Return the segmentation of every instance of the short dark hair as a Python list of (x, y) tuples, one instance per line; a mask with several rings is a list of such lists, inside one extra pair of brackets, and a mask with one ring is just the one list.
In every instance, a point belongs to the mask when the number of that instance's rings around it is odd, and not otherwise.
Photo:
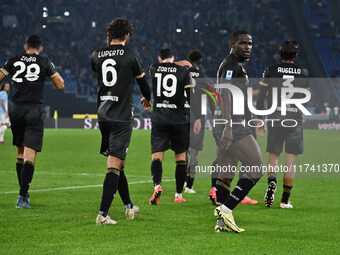
[(299, 45), (297, 41), (293, 40), (285, 40), (281, 45), (279, 49), (279, 55), (281, 60), (294, 60), (296, 57), (299, 50)]
[(162, 60), (173, 57), (173, 54), (169, 48), (163, 48), (159, 51), (158, 56), (158, 57), (162, 59)]
[(132, 33), (133, 33), (133, 27), (131, 23), (127, 20), (122, 18), (116, 18), (107, 25), (107, 33), (109, 37), (110, 40), (117, 39), (115, 40), (124, 41), (125, 39), (125, 34), (126, 36), (129, 32), (131, 37)]
[(191, 50), (188, 55), (188, 57), (191, 62), (195, 62), (196, 63), (200, 62), (201, 59), (202, 61), (203, 56), (201, 51), (197, 50)]
[(251, 35), (248, 31), (239, 29), (239, 30), (234, 31), (231, 35), (230, 40), (231, 43), (234, 43), (238, 41), (239, 37), (239, 35), (246, 34)]
[(35, 34), (30, 34), (32, 35), (28, 35), (28, 37), (26, 39), (25, 44), (26, 44), (28, 48), (39, 49), (40, 49), (41, 45), (42, 45), (42, 41), (40, 37), (39, 36)]

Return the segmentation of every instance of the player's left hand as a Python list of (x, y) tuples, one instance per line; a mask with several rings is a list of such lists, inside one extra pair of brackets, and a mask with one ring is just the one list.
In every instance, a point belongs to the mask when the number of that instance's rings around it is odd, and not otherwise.
[(194, 130), (194, 134), (196, 135), (200, 133), (201, 129), (201, 119), (197, 119), (194, 124), (194, 128), (193, 126)]
[(230, 145), (231, 145), (233, 138), (232, 132), (232, 128), (227, 126), (226, 126), (223, 131), (222, 136), (220, 142), (220, 147), (223, 149), (227, 150)]
[[(263, 137), (265, 132), (266, 132), (266, 128), (263, 121), (261, 122), (262, 121), (258, 121), (258, 125), (256, 129), (257, 133), (261, 136)], [(263, 125), (263, 126), (260, 125), (264, 124)]]
[(143, 97), (140, 102), (143, 106), (143, 109), (146, 111), (150, 109), (151, 107), (151, 98), (150, 100), (146, 100), (145, 97)]
[(185, 60), (180, 60), (182, 61), (176, 61), (175, 64), (186, 67), (190, 67), (188, 68), (192, 67), (192, 65), (189, 61)]

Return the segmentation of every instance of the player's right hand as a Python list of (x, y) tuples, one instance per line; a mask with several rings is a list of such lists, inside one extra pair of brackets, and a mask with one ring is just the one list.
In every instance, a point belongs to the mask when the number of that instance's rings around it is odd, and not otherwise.
[(201, 129), (201, 119), (197, 119), (194, 124), (194, 128), (193, 126), (194, 130), (194, 134), (197, 135), (200, 133)]
[(143, 106), (143, 109), (146, 111), (150, 109), (152, 104), (151, 102), (151, 98), (150, 100), (146, 100), (145, 97), (143, 97), (140, 102)]
[(231, 144), (233, 139), (232, 132), (232, 128), (226, 126), (223, 131), (222, 136), (220, 142), (220, 147), (223, 149), (227, 150), (228, 148)]
[(188, 68), (192, 67), (192, 65), (189, 61), (185, 60), (180, 60), (182, 61), (176, 61), (175, 64), (186, 67), (190, 67)]
[(266, 132), (266, 128), (263, 121), (258, 121), (256, 130), (259, 135), (263, 137), (265, 132)]

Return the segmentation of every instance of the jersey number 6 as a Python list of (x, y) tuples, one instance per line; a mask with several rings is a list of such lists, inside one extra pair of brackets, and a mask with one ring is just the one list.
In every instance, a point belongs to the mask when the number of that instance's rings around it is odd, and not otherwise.
[[(102, 64), (102, 79), (105, 86), (110, 87), (114, 86), (117, 80), (117, 73), (115, 68), (114, 67), (116, 64), (115, 60), (111, 59), (106, 59)], [(108, 81), (108, 73), (111, 73), (112, 78), (111, 81)]]

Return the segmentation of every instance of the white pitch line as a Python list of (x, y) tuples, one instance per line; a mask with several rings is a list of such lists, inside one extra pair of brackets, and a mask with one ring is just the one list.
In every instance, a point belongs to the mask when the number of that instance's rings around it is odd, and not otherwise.
[[(93, 185), (79, 186), (61, 187), (55, 188), (45, 189), (29, 190), (30, 194), (32, 192), (39, 192), (52, 191), (63, 190), (76, 189), (93, 188), (98, 187), (102, 187), (103, 185), (104, 184), (101, 184), (97, 185)], [(142, 181), (130, 182), (129, 185), (136, 184), (152, 183), (154, 181), (150, 180), (148, 181)], [(16, 194), (19, 192), (17, 191), (8, 191), (6, 192), (0, 192), (0, 195), (9, 194)], [(175, 179), (165, 179), (167, 180), (162, 180), (162, 182), (166, 182), (175, 181)]]
[[(105, 174), (106, 173), (101, 174), (83, 173), (65, 173), (47, 172), (41, 172), (37, 171), (36, 173), (35, 171), (35, 176), (36, 174), (41, 175), (39, 174), (46, 175), (68, 175), (73, 176), (71, 175), (78, 176), (99, 176), (103, 177)], [(125, 175), (128, 177), (148, 178), (150, 178), (150, 176), (146, 176), (132, 175)], [(0, 175), (1, 173), (10, 174), (16, 174), (16, 172), (14, 171), (1, 171), (0, 169)]]

